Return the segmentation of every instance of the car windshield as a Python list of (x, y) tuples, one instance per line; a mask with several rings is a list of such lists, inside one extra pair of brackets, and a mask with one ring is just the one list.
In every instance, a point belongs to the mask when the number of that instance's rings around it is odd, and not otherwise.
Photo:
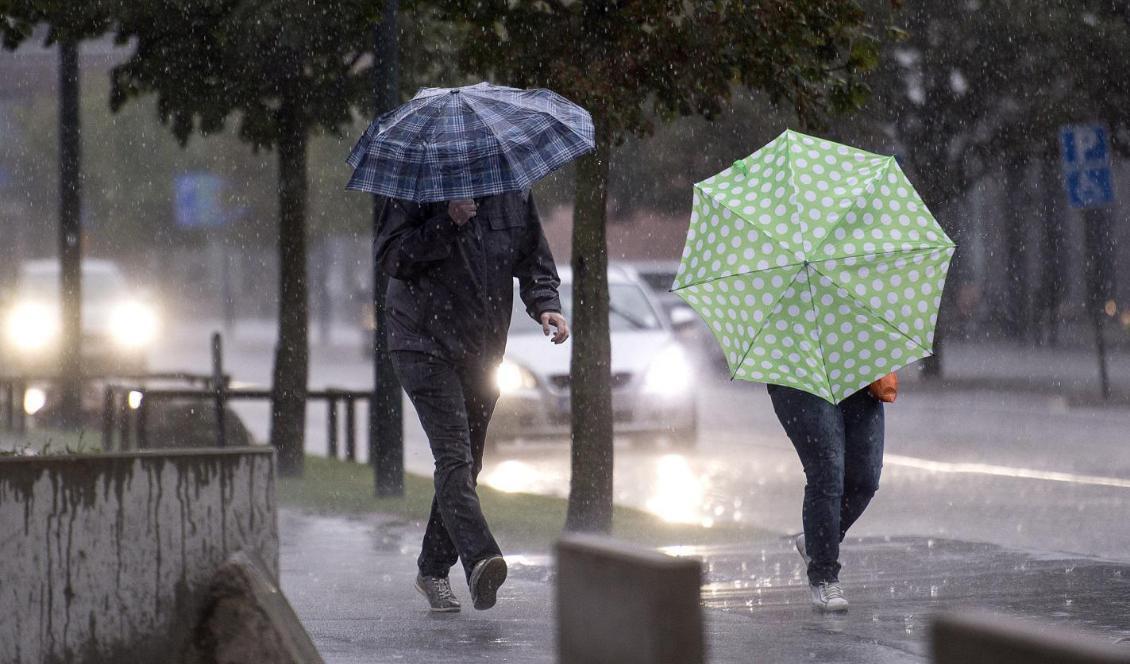
[[(112, 270), (83, 270), (82, 279), (83, 300), (88, 301), (98, 301), (110, 299), (120, 295), (125, 289), (125, 283), (120, 273)], [(60, 276), (58, 271), (46, 270), (35, 270), (21, 273), (18, 291), (23, 298), (58, 300)]]
[(644, 281), (652, 290), (658, 294), (666, 293), (671, 287), (677, 275), (677, 270), (640, 270), (638, 273), (640, 279)]
[[(631, 283), (609, 284), (610, 305), (610, 329), (614, 331), (637, 330), (654, 330), (660, 328), (659, 318), (641, 287)], [(541, 328), (531, 322), (516, 288), (514, 298), (514, 309), (511, 325), (511, 333), (518, 334), (541, 333)], [(559, 293), (566, 318), (572, 322), (572, 295), (571, 284), (563, 283), (559, 288)]]

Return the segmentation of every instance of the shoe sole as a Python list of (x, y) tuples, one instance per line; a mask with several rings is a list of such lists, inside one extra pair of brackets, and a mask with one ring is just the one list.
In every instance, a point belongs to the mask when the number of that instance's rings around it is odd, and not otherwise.
[(477, 610), (484, 610), (492, 608), (496, 604), (497, 596), (497, 591), (504, 582), (507, 576), (507, 567), (504, 558), (499, 557), (490, 559), (485, 563), (476, 581), (473, 606)]
[[(429, 600), (430, 611), (439, 613), (450, 612), (458, 612), (461, 610), (461, 606), (456, 606), (444, 608), (442, 607), (439, 608), (430, 606), (430, 600)], [(426, 590), (417, 583), (413, 585), (417, 591), (426, 599), (428, 599)]]
[(847, 612), (850, 605), (846, 605), (838, 607), (831, 607), (814, 602), (812, 602), (813, 610), (823, 613), (838, 613)]

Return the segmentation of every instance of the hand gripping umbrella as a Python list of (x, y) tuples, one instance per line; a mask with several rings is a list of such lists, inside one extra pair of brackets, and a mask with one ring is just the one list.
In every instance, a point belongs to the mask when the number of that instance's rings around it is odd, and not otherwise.
[(672, 289), (703, 317), (724, 351), (733, 378), (791, 386), (837, 403), (885, 374), (930, 355), (945, 276), (955, 246), (937, 223), (892, 157), (878, 155), (788, 130), (761, 149), (714, 176), (696, 184), (690, 226), (680, 268)]
[(373, 121), (346, 160), (355, 170), (346, 188), (417, 202), (429, 202), (480, 197), (525, 189), (547, 174), (595, 147), (593, 123), (588, 111), (546, 89), (524, 90), (482, 83), (458, 88), (422, 88), (412, 100)]

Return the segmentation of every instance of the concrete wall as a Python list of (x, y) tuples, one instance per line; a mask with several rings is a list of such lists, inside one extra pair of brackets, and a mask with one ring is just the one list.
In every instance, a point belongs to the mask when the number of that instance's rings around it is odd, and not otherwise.
[(78, 457), (0, 458), (0, 663), (103, 662), (173, 662), (180, 658), (213, 571), (234, 551), (247, 548), (259, 554), (277, 578), (278, 554), (273, 451), (267, 448), (126, 453)]

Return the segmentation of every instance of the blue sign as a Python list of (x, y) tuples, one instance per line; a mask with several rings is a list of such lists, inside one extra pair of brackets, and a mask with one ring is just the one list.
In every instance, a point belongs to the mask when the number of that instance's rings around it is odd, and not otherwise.
[(1075, 125), (1062, 127), (1060, 137), (1065, 185), (1070, 205), (1074, 208), (1088, 208), (1105, 206), (1114, 202), (1114, 192), (1109, 143), (1106, 129), (1100, 125)]
[(174, 187), (175, 199), (174, 203), (175, 221), (178, 226), (193, 229), (212, 228), (224, 225), (227, 219), (221, 200), (223, 181), (219, 176), (207, 173), (190, 173), (176, 177)]

